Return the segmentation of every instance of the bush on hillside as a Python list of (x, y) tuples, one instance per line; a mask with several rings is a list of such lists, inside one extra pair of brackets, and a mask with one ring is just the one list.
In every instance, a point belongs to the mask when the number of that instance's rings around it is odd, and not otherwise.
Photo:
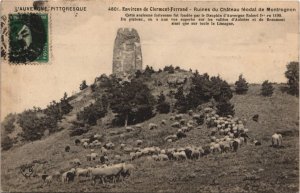
[(286, 69), (285, 75), (288, 80), (288, 93), (298, 96), (299, 94), (299, 62), (290, 62), (287, 66), (287, 71)]
[(127, 82), (121, 85), (119, 84), (114, 85), (108, 92), (108, 96), (110, 96), (110, 106), (113, 112), (116, 113), (114, 124), (122, 124), (126, 126), (129, 124), (133, 124), (145, 121), (153, 116), (153, 108), (155, 103), (155, 99), (147, 85), (146, 85), (138, 79), (132, 79), (131, 82)]
[(175, 108), (178, 112), (179, 113), (186, 113), (188, 109), (188, 102), (186, 96), (185, 96), (183, 91), (183, 87), (182, 86), (178, 88), (176, 93), (175, 94), (175, 99), (177, 99), (177, 101), (175, 103)]
[(218, 102), (218, 101), (226, 99), (227, 100), (229, 100), (233, 97), (232, 92), (229, 85), (226, 81), (221, 79), (219, 76), (215, 77), (211, 77), (206, 73), (202, 75), (200, 75), (197, 70), (193, 75), (192, 80), (192, 84), (190, 90), (190, 91), (187, 96), (188, 105), (190, 109), (194, 109), (198, 107), (198, 106), (208, 102), (213, 99)]
[(47, 128), (50, 132), (55, 132), (57, 129), (57, 120), (53, 117), (48, 116), (39, 112), (37, 112), (33, 110), (27, 110), (20, 114), (18, 121), (19, 125), (21, 126), (23, 131), (22, 135), (25, 140), (30, 141), (41, 139), (41, 138)]
[(216, 107), (217, 107), (217, 114), (221, 116), (226, 116), (230, 115), (234, 116), (235, 112), (234, 107), (234, 105), (230, 103), (230, 101), (226, 99), (221, 99), (218, 103)]
[(6, 116), (2, 124), (3, 127), (6, 133), (8, 134), (13, 132), (15, 128), (14, 122), (16, 121), (16, 115), (14, 114), (10, 114)]
[(86, 80), (83, 80), (81, 84), (80, 85), (80, 90), (83, 90), (89, 86), (86, 84)]
[(77, 120), (83, 121), (83, 122), (93, 126), (97, 124), (97, 120), (105, 116), (107, 112), (107, 103), (103, 103), (102, 100), (98, 99), (94, 102), (96, 103), (91, 104), (87, 107), (84, 108), (82, 112), (81, 110), (78, 114), (77, 112)]
[(176, 71), (175, 70), (173, 66), (174, 65), (169, 65), (171, 66), (165, 66), (163, 70), (164, 71), (169, 73), (172, 74)]
[(6, 151), (10, 149), (12, 146), (13, 148), (13, 140), (9, 137), (8, 136), (4, 137), (1, 141), (1, 146), (2, 150)]
[(246, 94), (248, 90), (248, 84), (246, 80), (245, 81), (245, 77), (244, 79), (242, 73), (239, 77), (238, 81), (235, 82), (235, 89), (237, 94)]
[(158, 102), (156, 108), (158, 112), (162, 114), (166, 114), (170, 112), (170, 105), (167, 101), (166, 103), (166, 98), (164, 94), (163, 93), (162, 91), (161, 93), (158, 97)]
[(261, 95), (266, 96), (272, 96), (274, 90), (274, 86), (273, 88), (272, 83), (268, 82), (268, 80), (264, 81), (261, 87)]

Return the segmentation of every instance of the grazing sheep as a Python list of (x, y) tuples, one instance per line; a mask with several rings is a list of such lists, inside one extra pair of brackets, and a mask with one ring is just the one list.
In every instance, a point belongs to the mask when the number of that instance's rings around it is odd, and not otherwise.
[(135, 128), (140, 129), (142, 129), (143, 125), (141, 124), (137, 124), (136, 123)]
[(211, 136), (210, 138), (211, 142), (215, 142), (216, 141), (216, 137), (215, 136)]
[(77, 158), (70, 161), (71, 166), (72, 165), (76, 165), (75, 166), (81, 165), (81, 163), (79, 159)]
[(213, 143), (215, 144), (211, 144), (211, 148), (212, 152), (216, 153), (217, 152), (222, 152), (221, 149), (220, 144), (218, 143)]
[(184, 131), (184, 133), (189, 131), (189, 128), (187, 127), (182, 127), (181, 129), (183, 133)]
[(130, 177), (131, 172), (135, 169), (133, 165), (131, 164), (125, 164), (124, 163), (123, 168), (121, 172), (121, 176), (124, 178), (128, 177), (129, 175)]
[(120, 146), (120, 149), (124, 149), (126, 145), (122, 143)]
[(50, 175), (46, 177), (45, 180), (46, 184), (48, 184), (49, 185), (52, 181), (53, 177)]
[(178, 139), (180, 139), (186, 137), (186, 134), (181, 130), (183, 129), (178, 129), (178, 130), (176, 135)]
[(103, 164), (107, 162), (108, 162), (108, 157), (104, 155), (102, 155), (101, 154), (100, 159), (101, 164)]
[(130, 160), (133, 161), (136, 157), (136, 153), (132, 152), (128, 155), (130, 155)]
[(66, 146), (65, 148), (65, 152), (69, 152), (70, 150), (70, 146)]
[(114, 149), (115, 146), (114, 143), (110, 142), (106, 144), (105, 143), (104, 148), (109, 149)]
[(192, 159), (199, 159), (200, 157), (200, 151), (197, 149), (192, 149), (191, 158)]
[(252, 118), (253, 121), (258, 122), (259, 116), (258, 114), (255, 114)]
[(182, 114), (179, 114), (175, 115), (175, 120), (181, 120), (183, 116)]
[(168, 141), (170, 139), (173, 141), (177, 140), (177, 135), (170, 135), (164, 138), (166, 139), (163, 140)]
[(169, 160), (168, 156), (165, 154), (158, 154), (158, 160), (162, 161), (166, 161)]
[(161, 125), (166, 125), (167, 121), (166, 123), (166, 120), (163, 119), (161, 122)]
[(88, 177), (89, 173), (89, 170), (87, 169), (80, 168), (76, 168), (75, 173), (77, 179), (78, 177), (78, 180), (80, 176), (87, 177)]
[(176, 161), (177, 160), (186, 160), (187, 158), (186, 153), (183, 151), (179, 151), (181, 152), (174, 152), (173, 155)]
[(91, 139), (83, 138), (85, 139), (80, 139), (80, 141), (83, 145), (84, 142), (89, 142), (90, 140)]
[(170, 118), (168, 118), (172, 121), (176, 119), (175, 118), (174, 116), (170, 116)]
[(98, 156), (99, 156), (98, 153), (91, 153), (91, 160), (95, 161)]
[(142, 145), (143, 141), (141, 140), (136, 140), (136, 145), (138, 146)]
[(239, 145), (238, 141), (234, 140), (232, 143), (232, 145), (234, 152), (237, 152)]
[(185, 119), (181, 119), (180, 122), (181, 125), (185, 125), (186, 124), (186, 120)]
[(159, 161), (159, 159), (158, 155), (152, 155), (152, 159), (155, 161)]
[(274, 147), (278, 147), (282, 146), (282, 135), (280, 134), (274, 133), (272, 136), (272, 146)]
[(170, 126), (176, 128), (180, 128), (180, 123), (179, 122), (175, 122)]
[(79, 139), (75, 139), (75, 145), (79, 145), (81, 142)]
[(104, 179), (107, 177), (112, 177), (113, 179), (113, 184), (114, 182), (115, 184), (117, 175), (119, 175), (123, 169), (124, 165), (123, 167), (124, 164), (116, 164), (114, 165), (102, 168), (89, 168), (89, 172), (94, 182), (94, 184), (96, 183), (96, 179), (99, 177), (104, 185), (105, 183)]
[(227, 141), (222, 141), (218, 144), (220, 144), (221, 152), (222, 153), (226, 153), (230, 151), (230, 143)]
[(134, 128), (130, 127), (126, 127), (126, 131), (129, 132), (135, 131), (134, 130)]
[[(69, 183), (69, 181), (73, 181), (74, 180), (75, 172), (76, 171), (75, 168), (74, 168), (70, 169), (70, 170), (63, 173), (62, 176), (62, 183), (66, 183), (65, 182)], [(73, 173), (73, 177), (72, 175)]]
[(253, 142), (255, 146), (260, 146), (261, 144), (262, 143), (256, 140), (253, 141)]
[(149, 123), (149, 127), (148, 125), (149, 130), (157, 129), (158, 127), (158, 125), (153, 123)]

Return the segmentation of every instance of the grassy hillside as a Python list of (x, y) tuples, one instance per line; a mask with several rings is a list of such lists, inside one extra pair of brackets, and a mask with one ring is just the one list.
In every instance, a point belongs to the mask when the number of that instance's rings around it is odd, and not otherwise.
[[(92, 151), (73, 144), (76, 138), (83, 138), (95, 133), (104, 134), (104, 141), (113, 141), (116, 145), (116, 149), (109, 152), (109, 158), (113, 161), (114, 155), (119, 154), (125, 160), (130, 157), (120, 149), (119, 145), (123, 143), (134, 147), (136, 139), (142, 139), (144, 143), (142, 147), (155, 145), (161, 148), (178, 147), (184, 147), (188, 145), (206, 145), (209, 141), (209, 129), (204, 126), (200, 129), (194, 129), (188, 133), (186, 138), (170, 143), (164, 142), (163, 137), (175, 133), (177, 129), (170, 127), (172, 121), (168, 120), (172, 114), (157, 115), (151, 119), (143, 123), (143, 128), (130, 133), (126, 132), (124, 128), (115, 128), (105, 129), (99, 126), (95, 126), (87, 133), (79, 137), (69, 137), (69, 131), (65, 129), (41, 140), (35, 141), (2, 153), (1, 160), (1, 182), (2, 190), (11, 192), (16, 191), (21, 192), (31, 191), (44, 192), (55, 191), (124, 192), (235, 192), (297, 192), (299, 187), (298, 181), (299, 175), (299, 125), (298, 98), (280, 92), (278, 85), (273, 96), (265, 98), (259, 95), (260, 91), (260, 85), (250, 85), (247, 95), (236, 95), (232, 98), (235, 108), (235, 117), (246, 118), (250, 136), (262, 142), (262, 146), (255, 146), (250, 143), (240, 149), (235, 153), (216, 154), (203, 157), (198, 160), (176, 161), (150, 161), (143, 157), (132, 162), (136, 168), (132, 175), (123, 183), (110, 184), (103, 186), (102, 184), (92, 185), (91, 180), (82, 180), (78, 182), (67, 184), (63, 184), (58, 180), (47, 186), (38, 175), (44, 173), (50, 174), (56, 171), (65, 171), (70, 168), (69, 161), (78, 157), (82, 162), (82, 167), (96, 165), (96, 162), (87, 162), (84, 156)], [(88, 90), (78, 94), (72, 102), (74, 109), (64, 118), (60, 124), (67, 128), (71, 126), (71, 122), (75, 119), (78, 111), (93, 100), (90, 96)], [(37, 162), (33, 167), (36, 176), (27, 179), (20, 174), (20, 165)], [(270, 147), (271, 141), (271, 135), (276, 131), (280, 131), (283, 135), (283, 148), (278, 149)], [(156, 130), (149, 130), (147, 125), (151, 122), (159, 124), (162, 119), (167, 119), (167, 126), (161, 126)], [(166, 90), (166, 81), (161, 77), (155, 77), (164, 83), (159, 89), (152, 88), (156, 95), (162, 90)], [(254, 114), (259, 114), (259, 121), (255, 122), (251, 119)], [(63, 151), (66, 145), (71, 145), (71, 152)], [(184, 115), (186, 119), (192, 119), (188, 115)], [(120, 133), (124, 133), (124, 138), (120, 138)], [(94, 151), (99, 152), (99, 148)]]

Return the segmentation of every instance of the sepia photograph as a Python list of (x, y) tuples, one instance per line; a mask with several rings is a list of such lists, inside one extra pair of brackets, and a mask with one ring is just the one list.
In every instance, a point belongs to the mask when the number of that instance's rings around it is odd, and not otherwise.
[(141, 0), (123, 1), (101, 0), (20, 0), (0, 1), (1, 32), (0, 99), (1, 159), (0, 192), (171, 192), (236, 193), (299, 193), (299, 1), (211, 1)]

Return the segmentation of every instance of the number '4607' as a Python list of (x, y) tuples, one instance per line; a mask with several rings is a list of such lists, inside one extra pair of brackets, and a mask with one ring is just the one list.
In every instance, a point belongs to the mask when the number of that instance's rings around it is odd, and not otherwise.
[(109, 6), (108, 11), (118, 11), (118, 7), (110, 7)]

